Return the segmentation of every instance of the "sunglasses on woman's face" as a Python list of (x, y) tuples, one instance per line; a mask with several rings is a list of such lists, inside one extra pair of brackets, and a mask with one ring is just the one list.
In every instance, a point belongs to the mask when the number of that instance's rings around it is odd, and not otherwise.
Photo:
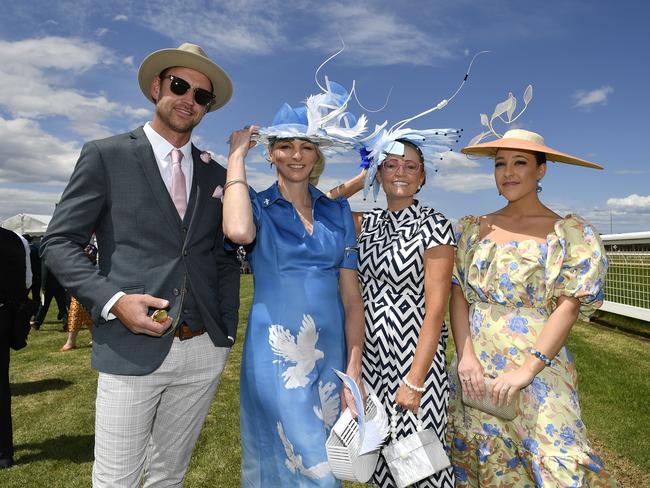
[(382, 167), (385, 171), (390, 172), (396, 172), (400, 166), (406, 174), (417, 174), (420, 169), (421, 163), (410, 160), (401, 160), (394, 158), (386, 159), (382, 162)]
[[(186, 80), (174, 75), (167, 75), (162, 78), (171, 80), (170, 89), (173, 94), (180, 96), (185, 95), (192, 87)], [(215, 97), (211, 92), (201, 88), (193, 88), (194, 99), (197, 104), (204, 106), (208, 105)]]

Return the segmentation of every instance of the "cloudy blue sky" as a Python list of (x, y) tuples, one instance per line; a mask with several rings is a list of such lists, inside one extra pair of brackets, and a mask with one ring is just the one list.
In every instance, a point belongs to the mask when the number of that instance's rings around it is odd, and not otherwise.
[[(648, 58), (650, 8), (646, 2), (631, 0), (525, 0), (387, 1), (199, 0), (167, 1), (28, 0), (3, 3), (0, 29), (0, 219), (19, 213), (51, 214), (73, 168), (83, 142), (132, 129), (150, 119), (153, 107), (138, 90), (136, 75), (139, 64), (149, 52), (188, 41), (200, 44), (232, 77), (236, 91), (229, 105), (207, 116), (195, 132), (195, 144), (218, 155), (226, 155), (228, 134), (245, 124), (268, 124), (283, 101), (296, 104), (317, 90), (313, 77), (316, 67), (340, 46), (339, 35), (348, 47), (323, 72), (348, 87), (356, 79), (360, 100), (369, 108), (381, 106), (392, 86), (392, 95), (386, 110), (370, 115), (371, 123), (402, 120), (450, 96), (462, 79), (472, 54), (486, 49), (492, 52), (479, 57), (461, 94), (445, 108), (413, 123), (417, 128), (463, 127), (466, 142), (481, 130), (479, 113), (488, 113), (511, 92), (520, 100), (527, 83), (534, 85), (534, 99), (516, 126), (541, 132), (550, 146), (604, 164), (605, 172), (552, 163), (543, 184), (542, 200), (558, 213), (578, 212), (598, 226), (602, 233), (650, 231), (650, 160), (647, 142), (650, 137), (648, 81), (650, 73)], [(453, 152), (430, 178), (419, 198), (452, 218), (489, 212), (503, 206), (493, 184), (490, 160), (468, 160)], [(357, 172), (356, 161), (339, 158), (329, 163), (320, 185), (327, 189)], [(250, 159), (250, 180), (260, 190), (275, 178), (258, 150)], [(376, 204), (355, 198), (352, 207), (367, 208)]]

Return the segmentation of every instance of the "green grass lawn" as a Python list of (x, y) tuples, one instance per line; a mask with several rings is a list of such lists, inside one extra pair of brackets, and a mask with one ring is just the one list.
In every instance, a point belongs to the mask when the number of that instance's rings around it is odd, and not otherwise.
[[(56, 308), (54, 304), (41, 331), (31, 334), (27, 348), (12, 354), (11, 375), (13, 394), (14, 437), (17, 466), (0, 472), (0, 486), (4, 488), (46, 487), (89, 487), (93, 455), (94, 401), (97, 375), (90, 367), (89, 332), (81, 331), (78, 342), (79, 349), (66, 353), (57, 352), (66, 337), (55, 320)], [(650, 354), (647, 342), (598, 327), (582, 323), (574, 328), (569, 343), (575, 357), (580, 377), (579, 387), (584, 418), (593, 441), (608, 466), (627, 487), (650, 486), (650, 426), (647, 403), (650, 398)], [(239, 339), (231, 354), (216, 397), (193, 455), (185, 487), (239, 487), (239, 468), (241, 452), (238, 434), (238, 374), (246, 317), (252, 297), (252, 281), (250, 275), (242, 278), (242, 300)], [(345, 487), (363, 486), (346, 482)]]

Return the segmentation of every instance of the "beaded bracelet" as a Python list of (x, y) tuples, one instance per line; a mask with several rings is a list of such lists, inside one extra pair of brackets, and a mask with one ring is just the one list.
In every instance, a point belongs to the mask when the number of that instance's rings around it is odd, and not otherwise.
[(529, 353), (530, 353), (537, 358), (542, 361), (545, 365), (545, 366), (550, 367), (552, 364), (552, 360), (547, 356), (539, 351), (532, 348), (529, 348)]
[(418, 387), (412, 384), (405, 378), (402, 379), (404, 380), (402, 380), (405, 385), (412, 390), (419, 393), (424, 393), (425, 391), (425, 387)]
[(246, 181), (242, 179), (234, 179), (229, 181), (228, 181), (224, 184), (223, 191), (225, 192), (226, 189), (230, 186), (235, 184), (240, 183), (244, 184), (248, 186)]

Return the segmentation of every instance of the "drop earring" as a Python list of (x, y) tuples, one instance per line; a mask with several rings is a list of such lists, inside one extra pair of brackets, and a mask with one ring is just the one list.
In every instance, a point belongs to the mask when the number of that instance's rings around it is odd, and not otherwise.
[(542, 191), (542, 187), (540, 181), (542, 180), (537, 180), (536, 192), (539, 193), (543, 192)]

